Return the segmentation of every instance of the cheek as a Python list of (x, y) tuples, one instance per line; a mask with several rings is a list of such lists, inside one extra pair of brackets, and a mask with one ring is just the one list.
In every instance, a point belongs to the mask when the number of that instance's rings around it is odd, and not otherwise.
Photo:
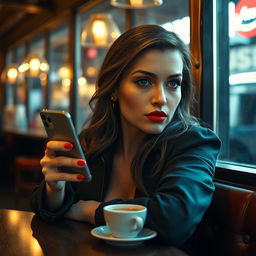
[(182, 95), (181, 90), (180, 90), (177, 96), (176, 103), (176, 108), (178, 106), (181, 100)]
[(172, 94), (169, 100), (169, 108), (173, 110), (174, 113), (177, 108), (181, 100), (181, 90), (177, 91), (173, 96)]
[(141, 106), (143, 101), (142, 97), (141, 97), (137, 94), (130, 91), (128, 92), (123, 92), (121, 97), (119, 97), (119, 103), (121, 111), (127, 109), (129, 110), (136, 109), (138, 110), (138, 106), (139, 107)]

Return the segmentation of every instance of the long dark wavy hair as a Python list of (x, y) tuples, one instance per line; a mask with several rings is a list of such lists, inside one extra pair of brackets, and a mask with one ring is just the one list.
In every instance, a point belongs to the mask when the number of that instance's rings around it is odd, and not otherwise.
[[(112, 45), (107, 54), (100, 69), (96, 86), (96, 91), (90, 101), (90, 105), (93, 113), (88, 126), (80, 135), (81, 142), (87, 156), (91, 158), (100, 156), (116, 143), (121, 136), (121, 128), (119, 108), (118, 103), (114, 107), (110, 97), (119, 86), (125, 73), (142, 54), (151, 49), (167, 50), (171, 49), (178, 50), (181, 54), (183, 61), (183, 69), (182, 74), (183, 76), (181, 88), (181, 100), (177, 108), (172, 120), (167, 126), (162, 133), (155, 135), (148, 135), (145, 142), (136, 154), (131, 167), (133, 178), (136, 186), (140, 188), (146, 192), (142, 179), (142, 172), (144, 164), (150, 153), (156, 149), (160, 150), (160, 157), (153, 167), (156, 174), (163, 165), (163, 159), (166, 151), (167, 141), (166, 136), (171, 137), (167, 131), (175, 127), (179, 127), (174, 136), (178, 136), (187, 130), (190, 125), (197, 123), (197, 119), (191, 114), (192, 105), (194, 102), (194, 88), (191, 75), (191, 63), (189, 49), (175, 33), (169, 32), (163, 28), (157, 25), (142, 25), (131, 29), (122, 34)], [(165, 139), (161, 139), (165, 134)]]

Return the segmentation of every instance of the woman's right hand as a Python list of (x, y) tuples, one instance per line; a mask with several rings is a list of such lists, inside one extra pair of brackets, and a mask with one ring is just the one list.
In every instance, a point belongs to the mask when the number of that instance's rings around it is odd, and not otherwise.
[(46, 146), (45, 154), (43, 158), (42, 158), (40, 162), (46, 183), (51, 190), (57, 192), (63, 190), (65, 186), (65, 182), (68, 181), (78, 182), (83, 180), (84, 176), (80, 174), (72, 174), (64, 172), (60, 172), (59, 169), (61, 167), (82, 167), (87, 163), (83, 159), (79, 159), (63, 156), (56, 156), (56, 151), (60, 152), (61, 151), (70, 151), (72, 148), (72, 144), (68, 142), (62, 141), (49, 141)]

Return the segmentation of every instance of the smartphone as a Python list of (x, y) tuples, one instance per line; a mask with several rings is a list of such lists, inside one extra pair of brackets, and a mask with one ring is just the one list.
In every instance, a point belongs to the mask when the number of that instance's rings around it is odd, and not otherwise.
[[(59, 141), (66, 141), (72, 143), (73, 147), (70, 151), (62, 151), (56, 152), (56, 155), (61, 156), (66, 156), (74, 158), (78, 158), (82, 159), (86, 161), (86, 159), (81, 146), (77, 135), (72, 121), (71, 116), (68, 112), (64, 111), (44, 109), (40, 111), (40, 116), (49, 139)], [(83, 168), (73, 167), (60, 167), (61, 171), (71, 173), (77, 173), (85, 175), (85, 181), (89, 182), (92, 178), (88, 165), (86, 164)]]

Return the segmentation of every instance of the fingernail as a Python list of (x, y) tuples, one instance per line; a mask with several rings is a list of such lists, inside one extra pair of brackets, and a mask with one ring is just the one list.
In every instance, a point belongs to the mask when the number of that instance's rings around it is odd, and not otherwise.
[(83, 160), (78, 160), (77, 163), (77, 165), (81, 166), (85, 166), (85, 161)]
[(84, 180), (85, 176), (80, 174), (81, 175), (77, 175), (77, 179), (80, 180)]
[(65, 149), (70, 149), (74, 146), (70, 143), (65, 143), (64, 146)]

